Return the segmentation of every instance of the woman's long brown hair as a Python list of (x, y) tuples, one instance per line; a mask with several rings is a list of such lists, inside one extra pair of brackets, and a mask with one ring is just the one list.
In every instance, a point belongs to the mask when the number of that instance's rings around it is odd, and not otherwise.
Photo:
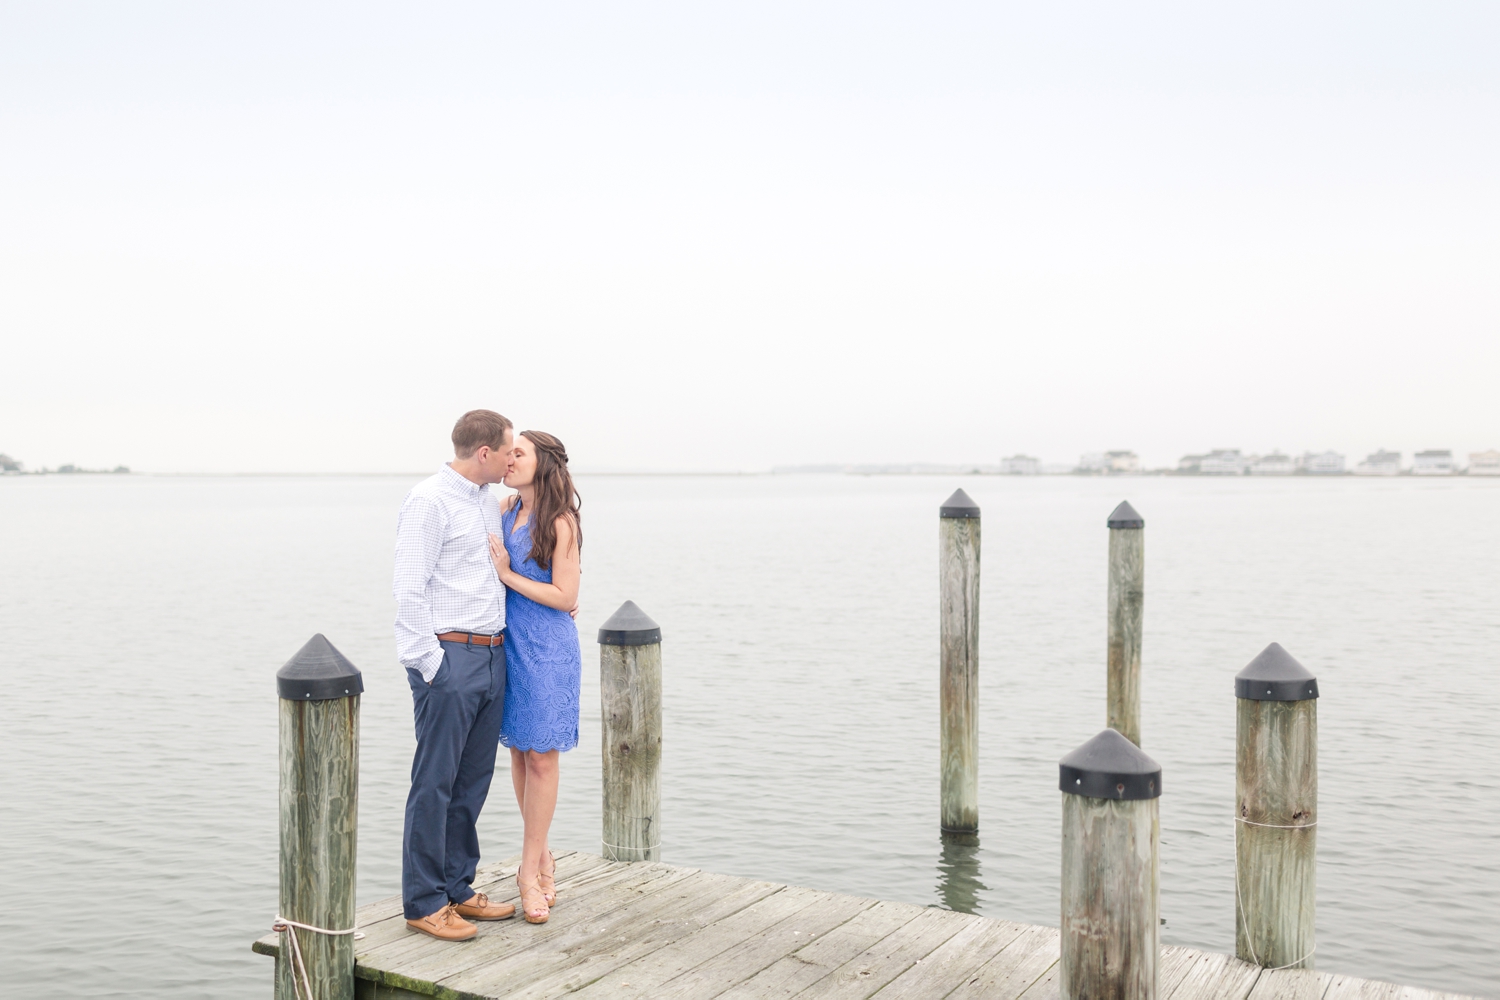
[(527, 430), (520, 433), (534, 445), (537, 463), (533, 483), (535, 507), (528, 516), (532, 545), (530, 557), (542, 570), (549, 570), (557, 540), (556, 521), (560, 516), (571, 519), (576, 544), (581, 550), (582, 538), (580, 515), (581, 502), (567, 467), (568, 457), (562, 442), (547, 432)]

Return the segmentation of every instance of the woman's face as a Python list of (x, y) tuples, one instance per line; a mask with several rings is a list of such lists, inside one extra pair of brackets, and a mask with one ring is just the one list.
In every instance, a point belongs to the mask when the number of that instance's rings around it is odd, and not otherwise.
[(522, 435), (516, 435), (510, 457), (508, 468), (502, 484), (514, 490), (529, 485), (534, 481), (537, 463), (534, 445), (529, 439)]

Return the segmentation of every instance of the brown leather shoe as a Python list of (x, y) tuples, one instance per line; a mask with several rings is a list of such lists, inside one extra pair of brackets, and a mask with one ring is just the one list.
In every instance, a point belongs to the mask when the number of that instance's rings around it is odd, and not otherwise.
[(446, 941), (462, 941), (474, 938), (477, 934), (477, 927), (465, 920), (455, 911), (455, 907), (450, 903), (434, 913), (419, 919), (407, 919), (408, 927)]
[(513, 917), (517, 910), (513, 904), (493, 902), (484, 892), (476, 892), (466, 903), (454, 904), (455, 911), (460, 915), (471, 920), (501, 920)]

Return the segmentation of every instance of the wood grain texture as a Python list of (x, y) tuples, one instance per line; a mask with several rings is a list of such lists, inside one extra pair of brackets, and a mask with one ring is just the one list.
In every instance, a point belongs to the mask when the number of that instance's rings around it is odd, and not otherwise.
[(1269, 968), (1289, 966), (1314, 968), (1316, 879), (1317, 766), (1317, 701), (1259, 701), (1241, 698), (1237, 699), (1236, 816), (1244, 822), (1236, 822), (1236, 954), (1242, 959)]
[(1122, 1000), (1155, 1000), (1158, 991), (1159, 933), (1159, 799), (1116, 801), (1063, 793), (1061, 943), (1060, 992), (1067, 1000), (1094, 1000), (1106, 997)]
[(761, 937), (830, 895), (809, 889), (784, 887), (778, 891), (687, 937), (679, 939), (649, 955), (614, 970), (571, 994), (585, 1000), (618, 1000), (655, 998), (663, 985), (694, 969), (706, 961), (746, 941)]
[(1385, 982), (1361, 979), (1346, 975), (1333, 975), (1322, 1000), (1396, 1000), (1403, 991), (1403, 987)]
[(1025, 929), (1023, 925), (997, 920), (978, 920), (965, 927), (922, 958), (880, 991), (881, 1000), (924, 1000), (929, 997), (947, 995), (957, 983), (965, 982), (979, 969), (1020, 936)]
[(980, 518), (940, 518), (940, 824), (943, 831), (972, 832), (978, 831), (978, 656), (980, 576)]
[(966, 979), (949, 994), (949, 1000), (1013, 1000), (1028, 990), (1057, 965), (1059, 958), (1059, 933), (1053, 928), (1030, 926)]
[(1223, 954), (1199, 952), (1188, 963), (1171, 996), (1181, 998), (1221, 998), (1225, 1000), (1245, 1000), (1263, 971), (1260, 967)]
[[(900, 902), (885, 902), (653, 863), (614, 863), (596, 855), (559, 852), (559, 886), (567, 893), (544, 926), (513, 920), (480, 924), (478, 938), (459, 944), (441, 942), (406, 929), (397, 896), (360, 908), (359, 924), (369, 934), (356, 953), (355, 996), (362, 1000), (407, 1000), (427, 996), (453, 1000), (668, 1000), (785, 998), (854, 1000), (940, 997), (955, 1000), (1063, 1000), (1059, 931)], [(1161, 948), (1157, 976), (1161, 1000), (1472, 1000), (1464, 997), (1303, 970), (1269, 971), (1224, 955), (1171, 946)], [(513, 899), (516, 858), (482, 867), (475, 883), (496, 899)], [(270, 936), (255, 943), (256, 951), (275, 951), (278, 943)], [(1126, 997), (1126, 993), (1090, 994), (1091, 1000)]]
[(922, 911), (921, 907), (902, 903), (880, 902), (860, 912), (839, 927), (820, 935), (811, 935), (809, 943), (766, 967), (751, 977), (721, 994), (719, 1000), (763, 1000), (791, 996), (829, 975), (846, 963), (916, 918)]
[[(280, 871), (279, 914), (287, 919), (326, 929), (346, 929), (354, 926), (358, 783), (359, 695), (331, 700), (299, 701), (279, 699), (279, 785)], [(355, 942), (351, 934), (334, 936), (299, 930), (296, 935), (313, 995), (330, 1000), (354, 1000)], [(275, 996), (280, 1000), (294, 998), (292, 948), (278, 948), (275, 970)]]
[(1249, 995), (1248, 1000), (1321, 1000), (1333, 978), (1328, 974), (1304, 969), (1264, 970)]
[(1107, 726), (1120, 732), (1137, 745), (1141, 746), (1141, 668), (1144, 586), (1144, 528), (1110, 528), (1109, 533), (1107, 612)]
[(603, 813), (602, 828), (603, 857), (620, 861), (655, 861), (660, 859), (660, 766), (662, 747), (661, 668), (662, 664), (660, 643), (637, 646), (601, 645), (601, 728)]
[(936, 909), (927, 909), (896, 930), (795, 995), (800, 1000), (860, 1000), (872, 996), (961, 931), (982, 922), (982, 918)]

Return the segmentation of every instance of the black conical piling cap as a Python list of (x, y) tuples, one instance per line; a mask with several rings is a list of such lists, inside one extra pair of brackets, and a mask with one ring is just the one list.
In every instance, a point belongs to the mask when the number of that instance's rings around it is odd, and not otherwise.
[(1266, 701), (1298, 701), (1319, 698), (1318, 686), (1315, 676), (1294, 658), (1278, 643), (1272, 642), (1235, 676), (1235, 693), (1237, 698)]
[(277, 673), (277, 690), (280, 698), (297, 701), (328, 700), (354, 696), (363, 693), (362, 673), (329, 642), (322, 633), (313, 636)]
[(940, 518), (980, 518), (980, 508), (968, 495), (963, 489), (959, 488), (941, 505), (940, 512)]
[(661, 633), (659, 625), (647, 615), (632, 601), (627, 600), (601, 627), (598, 634), (598, 642), (603, 645), (632, 646), (661, 643)]
[(1059, 788), (1065, 792), (1088, 797), (1124, 800), (1154, 799), (1161, 795), (1161, 767), (1126, 737), (1114, 729), (1106, 729), (1064, 757), (1059, 763)]
[(1109, 529), (1139, 529), (1144, 527), (1144, 519), (1133, 507), (1129, 502), (1122, 500), (1109, 516), (1107, 523)]

